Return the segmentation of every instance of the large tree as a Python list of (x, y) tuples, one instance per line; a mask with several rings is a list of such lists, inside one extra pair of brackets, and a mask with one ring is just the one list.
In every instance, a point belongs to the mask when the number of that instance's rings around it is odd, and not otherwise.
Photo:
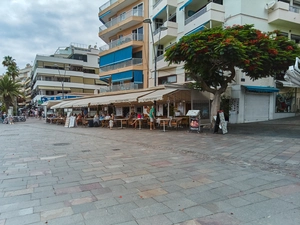
[(13, 105), (14, 102), (17, 97), (22, 96), (23, 98), (23, 95), (20, 90), (20, 84), (14, 81), (6, 74), (0, 80), (0, 101), (5, 105), (5, 109), (8, 110), (9, 106)]
[(17, 76), (18, 78), (19, 73), (19, 69), (18, 69), (16, 61), (10, 56), (5, 56), (2, 62), (2, 65), (5, 67), (7, 67), (7, 71), (6, 74), (11, 77), (14, 81)]
[(200, 32), (182, 37), (174, 46), (166, 51), (165, 55), (168, 62), (177, 64), (184, 63), (184, 68), (195, 82), (193, 87), (214, 94), (211, 111), (211, 116), (215, 116), (220, 108), (221, 95), (225, 92), (227, 87), (234, 79), (236, 75), (236, 69), (238, 68), (253, 80), (268, 77), (275, 77), (288, 69), (288, 67), (294, 63), (295, 57), (300, 55), (300, 51), (298, 46), (293, 41), (289, 41), (286, 37), (281, 36), (279, 31), (264, 33), (259, 30), (255, 29), (253, 25), (235, 25), (227, 28), (218, 27), (204, 30)]

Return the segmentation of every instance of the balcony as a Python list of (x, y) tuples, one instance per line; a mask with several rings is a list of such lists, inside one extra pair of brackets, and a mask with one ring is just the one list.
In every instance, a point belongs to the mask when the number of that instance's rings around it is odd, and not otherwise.
[(143, 88), (138, 85), (138, 84), (131, 82), (129, 83), (125, 83), (117, 85), (113, 85), (105, 87), (100, 87), (100, 93), (107, 92), (111, 92), (125, 90), (132, 90), (141, 88)]
[(169, 28), (166, 30), (162, 30), (161, 33), (159, 28), (157, 29), (153, 32), (154, 38), (154, 44), (158, 44), (158, 40), (160, 44), (165, 44), (175, 39), (178, 35), (178, 24), (174, 22), (168, 21), (167, 21), (161, 26)]
[(153, 6), (153, 15), (155, 15), (159, 13), (165, 6), (171, 6), (176, 8), (177, 6), (177, 1), (171, 0), (158, 0)]
[(109, 18), (113, 16), (119, 12), (121, 10), (129, 6), (138, 0), (109, 0), (101, 6), (99, 7), (99, 11), (98, 15), (100, 20), (104, 23), (109, 21)]
[(133, 33), (120, 38), (111, 42), (110, 43), (99, 48), (100, 52), (100, 56), (104, 51), (106, 55), (107, 53), (105, 52), (116, 47), (129, 43), (131, 43), (127, 45), (133, 45), (131, 46), (138, 47), (143, 46), (143, 42), (144, 36), (143, 34), (137, 34)]
[(288, 3), (283, 2), (279, 1), (280, 2), (276, 2), (275, 6), (270, 9), (268, 9), (268, 23), (272, 24), (291, 28), (295, 29), (299, 29), (300, 21), (300, 8), (298, 7), (290, 6), (290, 4)]
[(225, 14), (225, 7), (222, 5), (215, 3), (211, 2), (189, 17), (185, 20), (185, 24), (184, 33), (186, 34), (190, 32), (201, 25), (206, 23), (211, 20), (212, 26), (213, 27), (217, 26), (221, 26), (224, 22)]
[(120, 70), (127, 67), (138, 66), (142, 66), (142, 58), (132, 58), (132, 59), (119, 63), (118, 63), (111, 65), (101, 67), (100, 70), (101, 75), (104, 75), (105, 72), (110, 72), (114, 70)]
[(129, 10), (129, 11), (116, 17), (110, 21), (99, 27), (99, 37), (108, 43), (109, 41), (109, 37), (111, 37), (115, 35), (121, 31), (121, 30), (125, 30), (136, 25), (141, 24), (142, 24), (143, 20), (144, 12), (141, 10)]

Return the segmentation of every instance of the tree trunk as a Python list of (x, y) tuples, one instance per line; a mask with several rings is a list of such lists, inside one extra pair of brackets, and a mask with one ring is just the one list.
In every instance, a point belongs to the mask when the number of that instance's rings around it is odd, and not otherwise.
[(212, 128), (214, 127), (215, 123), (214, 117), (212, 116), (217, 116), (217, 112), (220, 110), (221, 94), (219, 91), (217, 91), (214, 93), (214, 97), (211, 105), (211, 112), (210, 116), (212, 124)]

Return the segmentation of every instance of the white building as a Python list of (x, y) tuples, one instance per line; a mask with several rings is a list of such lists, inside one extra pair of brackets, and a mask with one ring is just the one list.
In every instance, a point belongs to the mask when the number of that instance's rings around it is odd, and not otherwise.
[[(200, 31), (206, 27), (210, 28), (218, 26), (231, 26), (235, 24), (254, 24), (254, 27), (265, 32), (276, 30), (281, 30), (282, 34), (300, 44), (300, 0), (282, 0), (278, 1), (260, 0), (161, 0), (150, 0), (149, 9), (149, 14), (153, 31), (154, 43), (150, 37), (149, 62), (151, 72), (155, 70), (153, 45), (157, 51), (157, 81), (158, 85), (168, 83), (182, 84), (189, 81), (187, 75), (181, 65), (169, 65), (164, 60), (164, 52), (183, 36), (189, 34)], [(261, 121), (293, 116), (299, 111), (300, 106), (299, 88), (292, 87), (281, 79), (268, 78), (258, 80), (254, 82), (249, 79), (237, 69), (237, 76), (234, 83), (228, 89), (226, 94), (230, 96), (232, 105), (230, 113), (230, 123), (239, 123)], [(165, 27), (168, 29), (160, 29), (160, 27)], [(149, 81), (150, 86), (154, 83)]]
[(99, 80), (99, 74), (98, 57), (99, 51), (96, 46), (92, 47), (71, 43), (70, 47), (58, 48), (54, 55), (44, 56), (46, 55), (36, 55), (33, 66), (33, 70), (31, 74), (32, 102), (35, 106), (41, 105), (44, 101), (51, 100), (60, 100), (63, 98), (70, 98), (85, 95), (92, 95), (99, 92), (100, 84), (105, 85), (105, 83)]

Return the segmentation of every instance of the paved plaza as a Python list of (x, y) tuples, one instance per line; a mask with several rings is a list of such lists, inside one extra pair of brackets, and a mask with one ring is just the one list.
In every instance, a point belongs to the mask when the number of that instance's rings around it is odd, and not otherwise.
[(124, 129), (90, 128), (86, 127), (66, 128), (61, 125), (47, 124), (43, 120), (33, 119), (11, 125), (0, 124), (0, 225), (148, 225), (300, 225), (300, 117), (258, 123), (229, 125), (227, 135), (213, 134), (206, 128), (202, 133), (191, 133), (185, 130), (163, 132), (159, 129), (151, 131), (147, 129), (137, 130), (129, 128)]

